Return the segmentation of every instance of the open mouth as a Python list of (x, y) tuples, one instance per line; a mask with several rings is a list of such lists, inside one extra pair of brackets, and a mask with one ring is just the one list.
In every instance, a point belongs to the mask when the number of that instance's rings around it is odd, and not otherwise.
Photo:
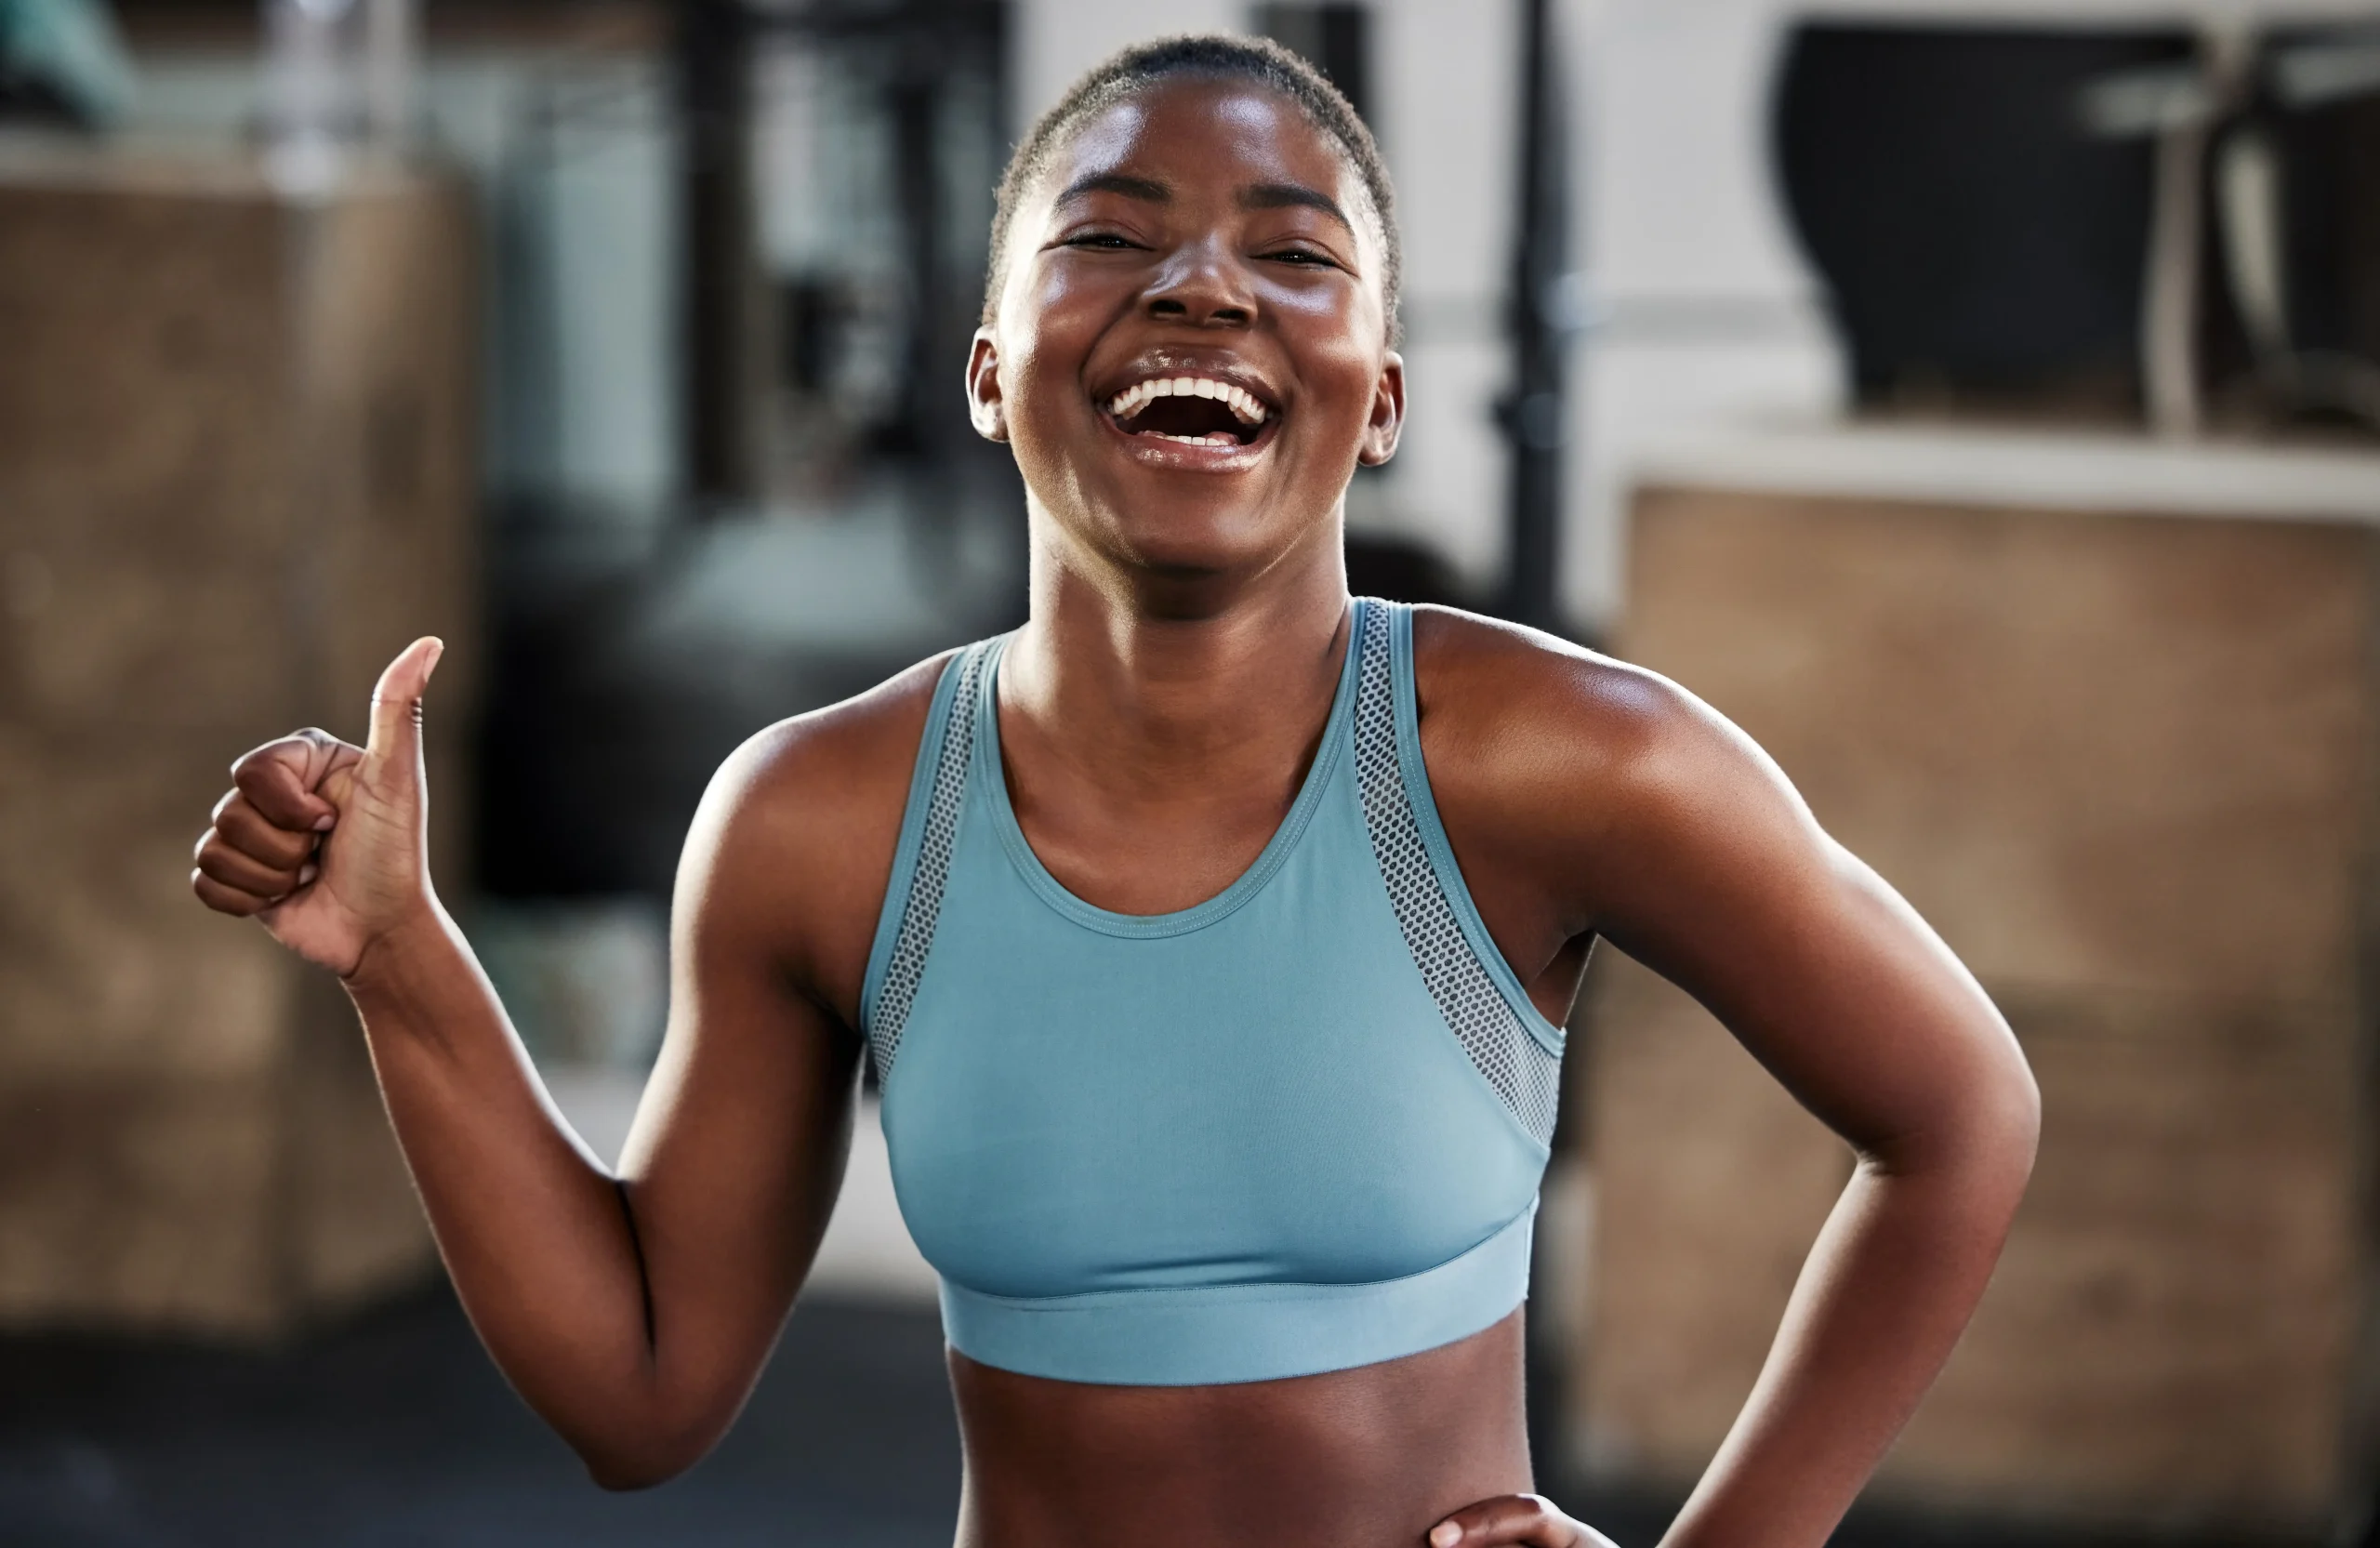
[(1276, 417), (1272, 410), (1247, 390), (1236, 384), (1206, 377), (1183, 376), (1145, 379), (1117, 393), (1104, 407), (1123, 433), (1189, 445), (1225, 448), (1248, 447), (1261, 438)]

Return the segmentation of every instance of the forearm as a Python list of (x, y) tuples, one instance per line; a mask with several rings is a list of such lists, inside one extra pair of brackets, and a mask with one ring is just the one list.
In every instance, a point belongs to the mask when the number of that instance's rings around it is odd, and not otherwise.
[(449, 1272), (475, 1329), (516, 1390), (580, 1452), (602, 1482), (631, 1482), (663, 1467), (654, 1455), (680, 1450), (650, 1324), (646, 1277), (627, 1201), (613, 1176), (581, 1147), (549, 1100), (495, 991), (452, 921), (434, 902), (393, 935), (376, 943), (346, 984), (360, 1013), (390, 1118)]
[(1742, 1413), (1662, 1544), (1666, 1548), (1816, 1548), (1826, 1541), (1938, 1373), (1983, 1292), (2030, 1171), (2033, 1140), (2028, 1124), (2013, 1121), (1928, 1163), (1897, 1170), (1863, 1161), (1835, 1208), (1805, 1264), (1765, 1368)]

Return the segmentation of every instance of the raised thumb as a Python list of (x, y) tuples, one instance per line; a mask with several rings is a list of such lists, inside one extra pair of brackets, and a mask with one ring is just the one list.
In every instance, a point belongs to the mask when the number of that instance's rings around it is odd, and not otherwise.
[(413, 642), (396, 656), (383, 671), (373, 694), (371, 720), (364, 761), (366, 774), (416, 777), (420, 767), (423, 697), (427, 685), (444, 647), (441, 640), (426, 636)]

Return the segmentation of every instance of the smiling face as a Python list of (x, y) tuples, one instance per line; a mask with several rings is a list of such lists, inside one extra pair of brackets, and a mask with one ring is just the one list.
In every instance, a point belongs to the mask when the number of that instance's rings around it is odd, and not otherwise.
[(1289, 99), (1250, 82), (1190, 77), (1160, 81), (1083, 121), (1015, 210), (994, 320), (977, 334), (968, 381), (978, 430), (1012, 444), (1033, 499), (1037, 542), (1097, 564), (1183, 581), (1263, 573), (1300, 549), (1336, 554), (1341, 500), (1356, 464), (1384, 462), (1394, 451), (1403, 411), (1402, 363), (1388, 347), (1382, 240), (1359, 179), (1331, 140)]

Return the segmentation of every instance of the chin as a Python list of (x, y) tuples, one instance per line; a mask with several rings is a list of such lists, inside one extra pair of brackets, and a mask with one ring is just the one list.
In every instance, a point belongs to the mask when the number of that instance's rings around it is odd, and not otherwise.
[(1092, 520), (1099, 532), (1097, 546), (1124, 564), (1180, 582), (1248, 576), (1269, 568), (1300, 546), (1317, 523), (1285, 522), (1276, 509), (1249, 509), (1234, 503), (1149, 499), (1122, 503)]
[(1059, 499), (1036, 498), (1037, 522), (1046, 522), (1065, 549), (1119, 570), (1178, 586), (1243, 579), (1271, 569), (1309, 544), (1337, 537), (1337, 492), (1299, 487), (1317, 481), (1291, 476), (1277, 462), (1280, 447), (1263, 447), (1256, 466), (1220, 470), (1201, 466), (1170, 467), (1170, 451), (1103, 460), (1105, 466), (1051, 457), (1048, 483), (1036, 479), (1038, 448), (1028, 443), (1015, 447), (1028, 483), (1053, 489)]

